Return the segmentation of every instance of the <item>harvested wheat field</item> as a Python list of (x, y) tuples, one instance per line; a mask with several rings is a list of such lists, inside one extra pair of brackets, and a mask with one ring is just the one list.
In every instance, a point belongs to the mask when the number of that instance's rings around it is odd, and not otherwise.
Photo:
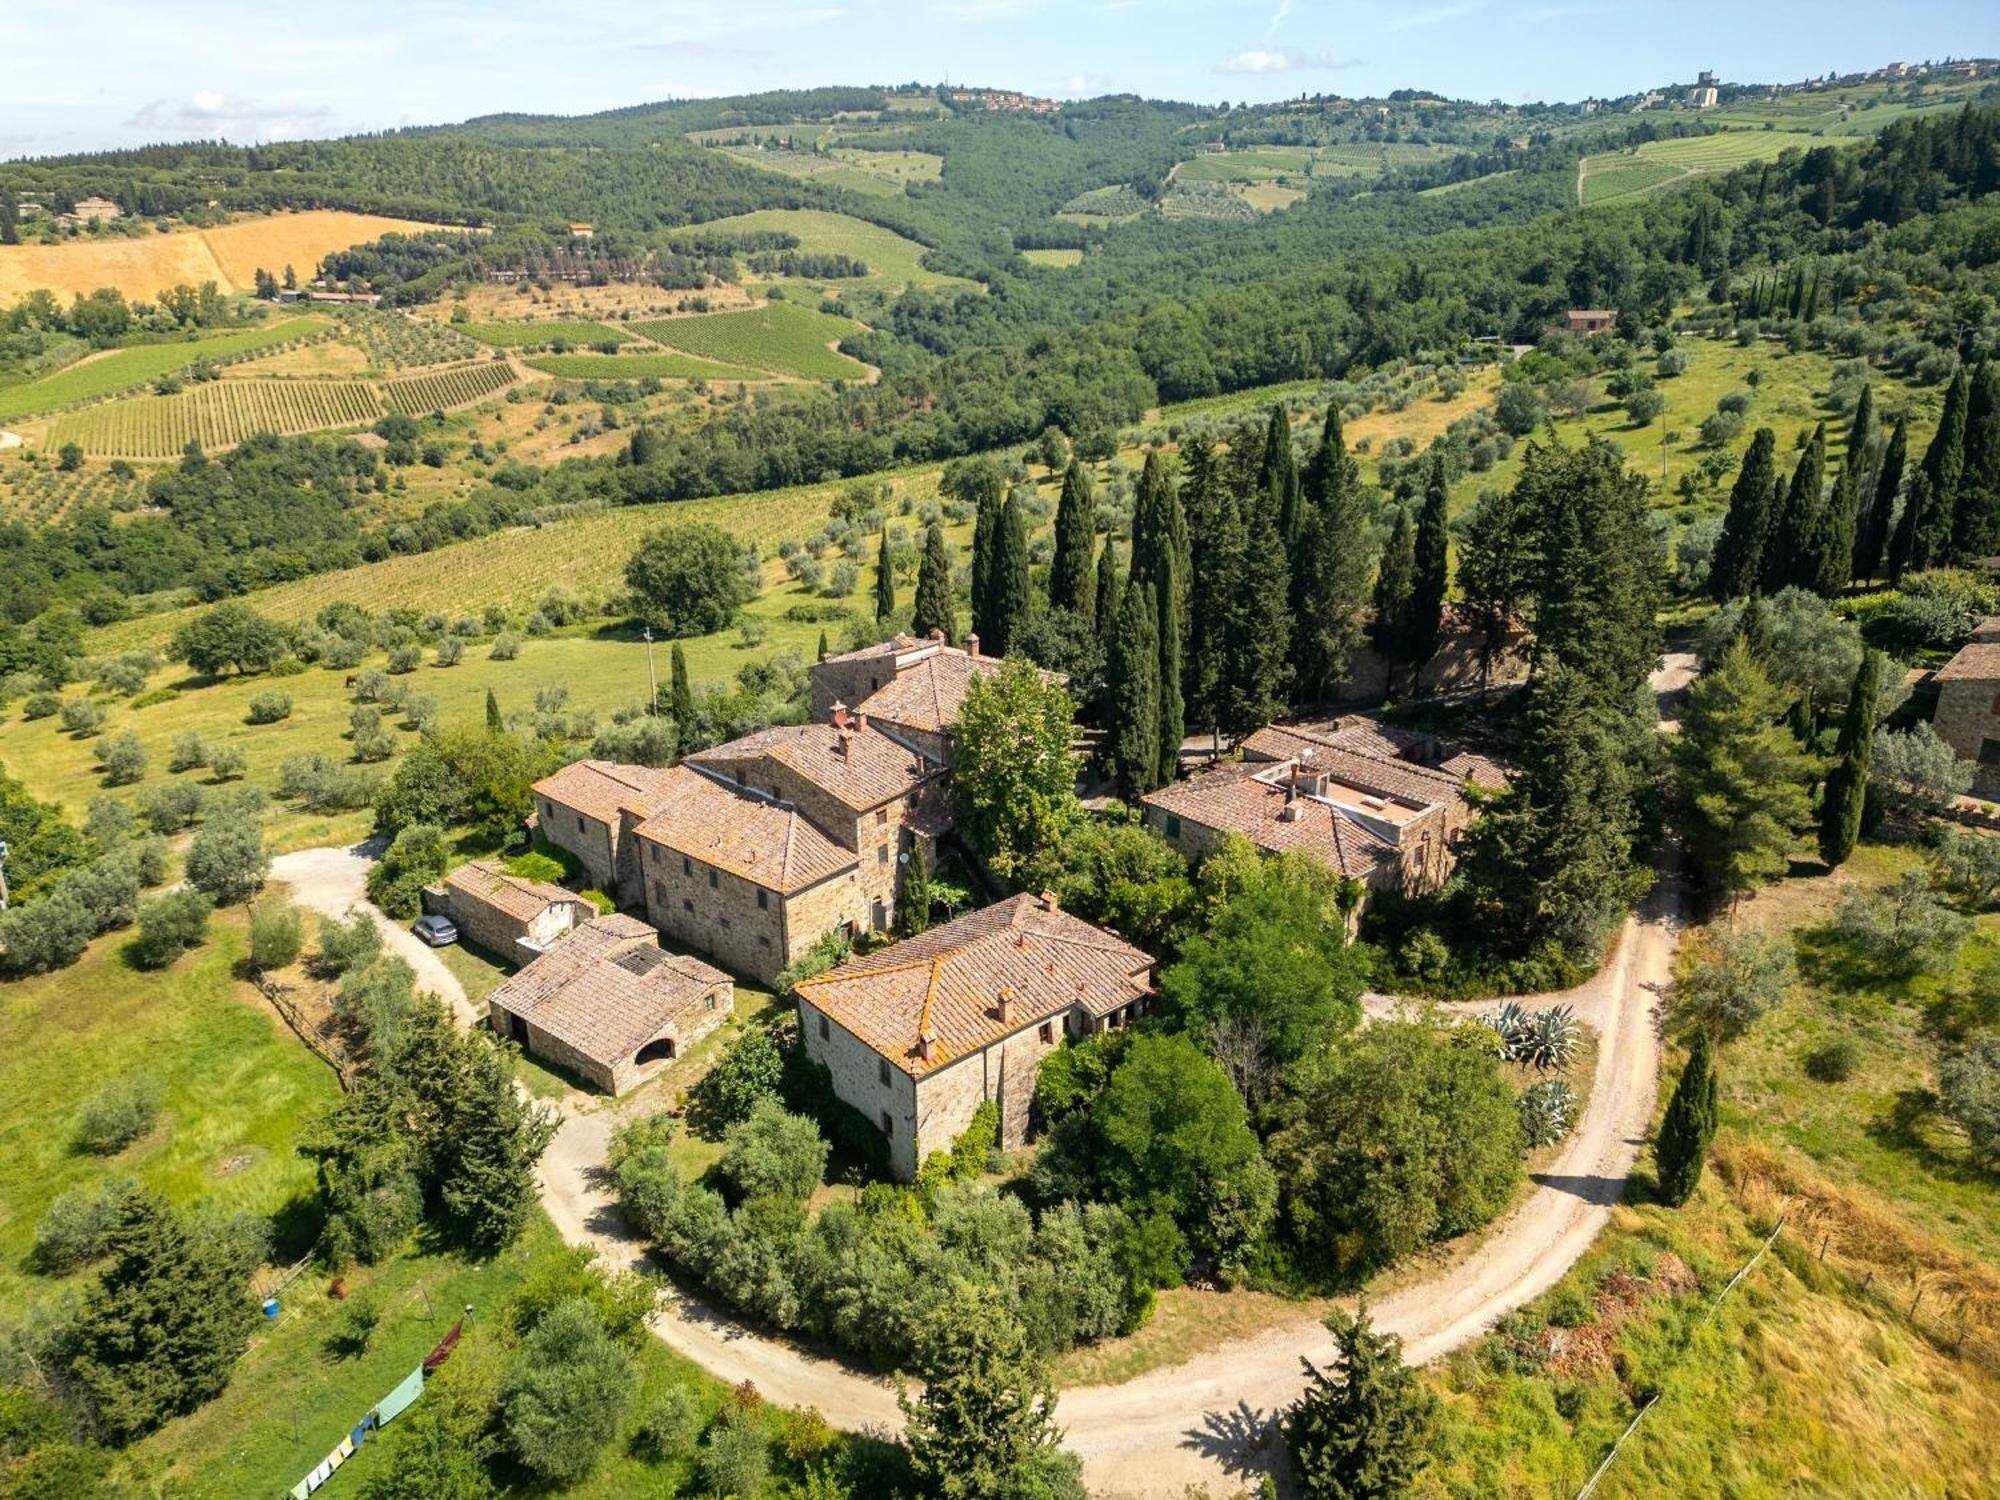
[(0, 306), (41, 287), (65, 298), (109, 285), (131, 298), (151, 297), (170, 286), (215, 281), (225, 291), (249, 290), (260, 265), (278, 276), (289, 263), (304, 280), (324, 254), (395, 232), (414, 232), (438, 226), (366, 214), (318, 210), (253, 218), (208, 230), (187, 229), (135, 238), (84, 237), (57, 245), (0, 246)]

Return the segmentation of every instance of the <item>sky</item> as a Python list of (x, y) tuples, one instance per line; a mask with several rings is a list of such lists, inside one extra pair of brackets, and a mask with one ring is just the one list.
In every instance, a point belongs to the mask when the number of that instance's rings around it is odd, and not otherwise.
[(0, 159), (203, 137), (243, 143), (449, 122), (493, 112), (580, 114), (649, 101), (831, 83), (968, 82), (1066, 98), (1120, 91), (1203, 102), (1266, 101), (1308, 92), (1371, 96), (1401, 87), (1514, 103), (1629, 93), (1712, 69), (1727, 80), (1770, 82), (1943, 56), (2000, 56), (2000, 5), (1991, 0), (1902, 0), (1897, 4), (1778, 0), (1403, 0), (1400, 4), (1318, 0), (365, 0), (298, 12), (223, 0), (8, 0), (0, 6)]

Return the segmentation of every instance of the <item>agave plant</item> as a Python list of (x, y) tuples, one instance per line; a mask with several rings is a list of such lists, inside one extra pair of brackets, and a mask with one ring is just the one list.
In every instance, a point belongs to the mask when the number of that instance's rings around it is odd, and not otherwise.
[(1506, 1060), (1515, 1060), (1517, 1047), (1527, 1025), (1528, 1016), (1516, 1002), (1507, 1001), (1482, 1018), (1495, 1034), (1497, 1055)]
[(1550, 1080), (1536, 1084), (1524, 1092), (1517, 1101), (1524, 1139), (1531, 1148), (1556, 1144), (1568, 1135), (1574, 1123), (1577, 1110), (1576, 1095), (1570, 1084), (1562, 1080)]
[(1566, 1068), (1574, 1058), (1578, 1045), (1580, 1030), (1571, 1006), (1563, 1005), (1543, 1008), (1528, 1016), (1509, 1055), (1512, 1060), (1542, 1072)]

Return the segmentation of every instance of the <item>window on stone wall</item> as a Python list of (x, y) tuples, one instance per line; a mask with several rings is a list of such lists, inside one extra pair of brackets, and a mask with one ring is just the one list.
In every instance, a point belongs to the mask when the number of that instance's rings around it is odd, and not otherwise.
[(890, 1083), (890, 1066), (886, 1059), (878, 1058), (878, 1078), (880, 1085), (887, 1087)]
[(692, 900), (684, 897), (682, 903), (684, 912), (688, 913), (692, 913), (694, 909)]
[(876, 823), (878, 827), (887, 825), (888, 819), (888, 814), (886, 809), (878, 809), (876, 813)]
[(880, 1126), (885, 1137), (893, 1138), (894, 1130), (892, 1117), (886, 1110), (880, 1114)]
[(1038, 1040), (1045, 1045), (1053, 1044), (1053, 1022), (1043, 1022), (1038, 1029)]
[(887, 845), (878, 846), (877, 855), (878, 864), (888, 864), (889, 852)]
[(719, 884), (718, 872), (712, 868), (708, 870), (708, 882), (712, 890), (718, 888)]
[(819, 1034), (822, 1040), (830, 1040), (830, 1024), (828, 1019), (823, 1013), (819, 1018), (818, 1024), (819, 1028)]
[(575, 819), (577, 830), (580, 834), (585, 831), (585, 820), (581, 814), (576, 814)]
[(1181, 831), (1181, 821), (1177, 815), (1169, 814), (1166, 818), (1166, 835), (1170, 838), (1179, 838)]
[(2000, 741), (1992, 738), (1982, 739), (1978, 759), (1982, 765), (1993, 765), (2000, 764)]
[(769, 902), (769, 890), (760, 887), (757, 892), (757, 903), (760, 910), (768, 910)]
[(692, 872), (691, 860), (685, 856), (683, 858), (683, 875), (691, 878)]
[(709, 1011), (715, 1010), (717, 1002), (714, 994), (710, 993), (705, 1000), (705, 1009)]

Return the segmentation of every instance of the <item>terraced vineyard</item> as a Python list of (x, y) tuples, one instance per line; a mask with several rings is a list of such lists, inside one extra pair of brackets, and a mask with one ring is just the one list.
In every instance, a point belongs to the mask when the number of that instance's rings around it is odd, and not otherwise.
[(1578, 200), (1584, 207), (1653, 193), (1700, 176), (1730, 171), (1748, 162), (1774, 159), (1785, 149), (1816, 144), (1812, 136), (1786, 131), (1731, 131), (1708, 136), (1648, 142), (1630, 151), (1606, 152), (1584, 158), (1578, 166)]
[(694, 315), (634, 324), (635, 329), (663, 345), (698, 357), (798, 378), (817, 380), (866, 378), (868, 367), (829, 346), (860, 328), (853, 321), (786, 302), (771, 302), (746, 311)]
[(178, 455), (191, 440), (212, 451), (229, 447), (258, 432), (294, 435), (371, 423), (384, 413), (383, 399), (374, 385), (353, 381), (228, 380), (201, 385), (180, 394), (136, 397), (95, 406), (58, 419), (50, 434), (51, 445), (75, 442), (93, 456), (135, 459), (163, 459)]
[(52, 411), (74, 403), (115, 394), (185, 368), (202, 359), (218, 361), (274, 348), (293, 340), (321, 333), (326, 325), (315, 318), (298, 318), (267, 323), (253, 328), (182, 341), (118, 349), (89, 359), (41, 379), (0, 388), (0, 418), (19, 417)]
[(536, 356), (525, 361), (532, 369), (562, 378), (592, 380), (636, 380), (650, 377), (659, 379), (756, 380), (767, 378), (767, 372), (758, 369), (724, 364), (670, 351), (608, 355), (586, 354)]
[(419, 415), (470, 405), (505, 389), (515, 381), (514, 369), (503, 361), (489, 361), (389, 380), (381, 385), (382, 398), (390, 410), (411, 415)]
[(561, 338), (573, 345), (629, 342), (631, 335), (621, 329), (595, 322), (550, 320), (538, 322), (473, 323), (461, 325), (460, 331), (485, 344), (500, 347), (546, 346)]

